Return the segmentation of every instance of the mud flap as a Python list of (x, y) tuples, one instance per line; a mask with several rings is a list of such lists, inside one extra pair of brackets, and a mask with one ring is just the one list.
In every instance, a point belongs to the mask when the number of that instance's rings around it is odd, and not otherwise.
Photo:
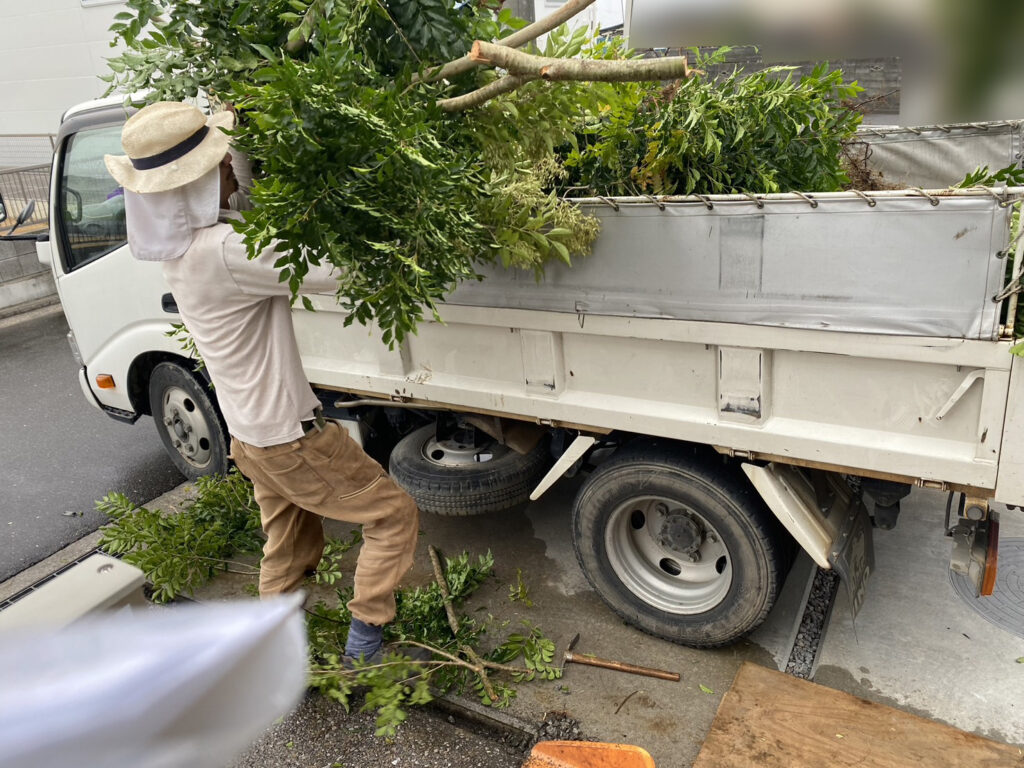
[(846, 588), (850, 602), (852, 615), (856, 616), (864, 602), (868, 576), (875, 569), (871, 521), (865, 506), (860, 498), (855, 498), (850, 506), (847, 516), (834, 540), (828, 558), (829, 562), (841, 579)]
[(853, 491), (841, 476), (820, 470), (806, 469), (772, 463), (766, 466), (744, 463), (743, 469), (762, 498), (786, 529), (819, 567), (836, 571), (848, 590), (852, 612), (855, 617), (865, 598), (867, 580), (874, 567), (874, 559), (871, 521), (860, 494)]

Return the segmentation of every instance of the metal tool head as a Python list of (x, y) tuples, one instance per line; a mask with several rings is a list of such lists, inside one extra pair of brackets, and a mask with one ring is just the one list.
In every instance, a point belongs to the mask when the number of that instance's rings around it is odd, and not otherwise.
[(574, 649), (580, 638), (580, 633), (576, 633), (576, 634), (569, 643), (566, 649), (566, 653), (570, 653)]
[(580, 639), (580, 634), (576, 632), (576, 635), (571, 639), (563, 653), (561, 667), (563, 671), (568, 663), (573, 660), (572, 650)]

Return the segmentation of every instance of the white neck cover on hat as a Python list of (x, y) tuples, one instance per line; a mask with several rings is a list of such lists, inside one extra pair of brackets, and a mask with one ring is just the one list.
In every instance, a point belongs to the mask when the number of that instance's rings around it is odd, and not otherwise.
[(166, 261), (181, 257), (191, 244), (195, 230), (211, 226), (217, 222), (220, 197), (220, 175), (216, 166), (198, 179), (178, 188), (162, 192), (140, 194), (125, 190), (125, 208), (128, 242), (134, 258), (144, 261)]

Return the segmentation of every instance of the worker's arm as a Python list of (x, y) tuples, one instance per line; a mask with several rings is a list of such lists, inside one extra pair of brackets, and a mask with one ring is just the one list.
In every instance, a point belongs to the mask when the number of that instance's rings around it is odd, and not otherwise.
[[(290, 295), (290, 288), (287, 281), (282, 282), (280, 278), (281, 270), (273, 265), (282, 257), (281, 252), (275, 251), (273, 245), (266, 248), (255, 259), (249, 259), (241, 236), (236, 233), (231, 233), (225, 238), (223, 254), (226, 266), (239, 289), (247, 294), (258, 296)], [(324, 293), (333, 295), (337, 290), (337, 274), (332, 265), (311, 266), (302, 283), (301, 293), (306, 294)]]

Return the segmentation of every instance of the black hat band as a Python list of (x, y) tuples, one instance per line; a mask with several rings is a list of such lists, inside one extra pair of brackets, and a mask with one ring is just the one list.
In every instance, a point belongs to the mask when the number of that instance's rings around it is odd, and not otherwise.
[(160, 153), (142, 158), (129, 158), (131, 163), (136, 170), (144, 171), (163, 166), (176, 161), (195, 148), (203, 141), (209, 132), (209, 126), (203, 125), (199, 130), (178, 144)]

